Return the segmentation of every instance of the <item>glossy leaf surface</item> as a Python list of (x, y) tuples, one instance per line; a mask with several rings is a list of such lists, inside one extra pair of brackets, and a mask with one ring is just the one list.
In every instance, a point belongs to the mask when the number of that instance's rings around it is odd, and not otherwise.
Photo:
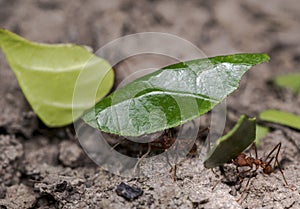
[(260, 116), (261, 120), (269, 122), (276, 123), (286, 126), (296, 129), (300, 130), (300, 116), (290, 113), (282, 111), (270, 109), (271, 110), (266, 110), (260, 113)]
[(221, 56), (204, 59), (195, 60), (171, 65), (141, 78), (117, 90), (101, 101), (93, 108), (82, 117), (88, 124), (105, 132), (126, 136), (137, 136), (152, 133), (170, 128), (175, 127), (206, 113), (228, 96), (231, 93), (238, 88), (239, 82), (243, 74), (254, 65), (270, 60), (267, 54), (237, 54), (235, 55)]
[(84, 102), (85, 96), (82, 95), (81, 104), (72, 104), (72, 98), (75, 85), (78, 76), (82, 70), (90, 71), (90, 78), (82, 87), (87, 89), (96, 83), (100, 84), (95, 100), (98, 101), (108, 93), (113, 84), (114, 79), (114, 75), (110, 65), (104, 60), (95, 56), (84, 47), (70, 44), (41, 44), (31, 42), (13, 33), (0, 28), (0, 45), (12, 70), (13, 70), (17, 78), (21, 88), (32, 108), (45, 124), (51, 127), (66, 125), (73, 122), (72, 112), (72, 108), (76, 108), (76, 115), (74, 119), (78, 118), (84, 111), (93, 105)]
[(210, 151), (207, 156), (204, 162), (204, 166), (207, 168), (213, 168), (217, 166), (222, 165), (228, 162), (237, 156), (242, 152), (250, 145), (252, 144), (255, 139), (256, 133), (256, 118), (249, 118), (246, 116), (241, 116), (239, 120), (232, 130), (228, 133), (219, 139), (217, 141), (214, 147)]

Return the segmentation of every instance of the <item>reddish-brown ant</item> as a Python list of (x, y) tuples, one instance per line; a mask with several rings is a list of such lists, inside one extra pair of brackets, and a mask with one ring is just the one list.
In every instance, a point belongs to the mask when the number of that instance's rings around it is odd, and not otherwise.
[[(174, 131), (173, 129), (169, 129), (167, 130), (166, 130), (163, 136), (157, 139), (156, 139), (150, 143), (151, 149), (162, 150), (166, 150), (170, 148), (175, 142), (177, 139), (174, 135)], [(189, 156), (193, 156), (196, 154), (197, 150), (197, 145), (194, 143), (191, 149), (188, 154)], [(200, 137), (204, 132), (209, 131), (209, 129), (208, 127), (199, 131), (197, 139), (198, 138), (200, 138)], [(180, 143), (184, 145), (186, 144), (184, 143)], [(189, 140), (188, 138), (187, 140)]]
[[(257, 153), (257, 149), (255, 143), (253, 143), (252, 146), (254, 148), (255, 152), (255, 158), (248, 156), (244, 153), (240, 153), (238, 156), (231, 160), (231, 164), (232, 162), (236, 167), (239, 177), (241, 177), (241, 174), (250, 172), (251, 170), (253, 174), (259, 169), (257, 168), (261, 167), (262, 169), (264, 174), (268, 174), (268, 175), (272, 173), (277, 162), (277, 165), (282, 175), (285, 184), (288, 185), (288, 184), (285, 177), (279, 162), (278, 160), (278, 156), (281, 148), (281, 143), (278, 143), (270, 152), (265, 159), (266, 160), (258, 159)], [(240, 172), (238, 168), (240, 167), (251, 167), (247, 170), (245, 170)], [(277, 150), (275, 157), (273, 155), (270, 159), (270, 157), (275, 151), (276, 150)], [(271, 163), (275, 158), (275, 161), (273, 167), (272, 167)], [(252, 171), (254, 166), (255, 166), (255, 170), (253, 171)], [(248, 180), (247, 184), (247, 186), (249, 182)]]
[[(141, 156), (136, 164), (134, 169), (137, 169), (137, 167), (143, 159), (147, 157), (153, 151), (154, 153), (158, 151), (159, 152), (164, 151), (169, 149), (174, 145), (176, 146), (172, 147), (177, 150), (183, 149), (184, 151), (186, 148), (186, 144), (193, 142), (189, 139), (186, 139), (188, 141), (185, 143), (184, 139), (181, 139), (180, 143), (176, 144), (175, 143), (177, 139), (176, 136), (176, 130), (171, 128), (164, 131), (164, 133), (159, 137), (152, 141), (151, 142), (142, 144), (143, 147), (147, 146), (148, 147), (146, 153), (145, 153)], [(190, 157), (194, 157), (196, 155), (197, 151), (197, 146), (194, 141), (191, 148), (188, 153), (189, 158)], [(171, 168), (170, 172), (173, 172), (173, 178), (175, 182), (177, 178), (176, 172), (177, 170), (177, 164), (173, 165), (169, 162), (169, 159), (167, 159), (169, 164)], [(197, 139), (200, 138), (200, 135), (207, 131), (209, 131), (209, 128), (203, 128), (205, 129), (199, 131), (198, 134)], [(125, 138), (111, 147), (114, 149), (119, 145), (127, 139)]]
[[(167, 129), (169, 130), (165, 130), (164, 135), (154, 140), (150, 143), (151, 147), (151, 148), (159, 150), (166, 150), (170, 148), (176, 141), (177, 139), (174, 132), (174, 129)], [(194, 143), (192, 147), (189, 151), (188, 156), (193, 156), (196, 154), (197, 150), (197, 146), (195, 142)], [(198, 134), (197, 139), (200, 139), (205, 132), (209, 132), (209, 127), (206, 127), (206, 128), (199, 130)], [(185, 143), (180, 143), (185, 146), (187, 144)], [(190, 139), (186, 139), (188, 142), (189, 144)]]
[[(175, 136), (174, 129), (167, 129), (169, 130), (165, 130), (165, 132), (163, 136), (155, 140), (150, 143), (150, 149), (162, 150), (166, 150), (173, 146), (177, 139)], [(195, 156), (197, 152), (197, 146), (194, 142), (193, 145), (191, 149), (189, 151), (188, 156), (191, 157)], [(170, 173), (171, 172), (173, 171), (173, 178), (175, 182), (177, 180), (177, 176), (176, 171), (177, 171), (177, 167), (176, 163), (173, 167), (170, 163), (171, 167)], [(204, 132), (209, 131), (209, 128), (208, 127), (201, 130), (199, 130), (197, 138), (199, 138)], [(181, 144), (182, 146), (186, 146), (186, 144), (182, 142)], [(190, 141), (189, 139), (186, 140)]]

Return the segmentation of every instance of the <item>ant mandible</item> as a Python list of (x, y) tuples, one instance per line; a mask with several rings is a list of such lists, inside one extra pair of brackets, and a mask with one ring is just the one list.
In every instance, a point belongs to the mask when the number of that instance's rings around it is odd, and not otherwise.
[[(258, 159), (256, 146), (254, 141), (252, 145), (252, 149), (253, 147), (255, 151), (255, 158), (248, 156), (244, 153), (240, 153), (238, 156), (231, 160), (231, 164), (232, 162), (236, 167), (238, 175), (241, 176), (242, 173), (247, 173), (253, 170), (253, 166), (255, 166), (255, 170), (252, 172), (255, 173), (258, 169), (260, 167), (261, 167), (263, 171), (264, 174), (268, 174), (268, 175), (272, 173), (276, 163), (282, 175), (285, 184), (288, 185), (288, 184), (278, 160), (278, 156), (281, 148), (281, 142), (276, 145), (270, 152), (265, 159), (266, 160)], [(275, 158), (275, 161), (273, 166), (273, 168), (271, 164), (274, 159), (274, 155), (271, 159), (270, 156), (275, 152), (276, 149), (277, 151)], [(240, 167), (251, 167), (247, 170), (245, 170), (240, 172), (238, 168)], [(267, 160), (270, 158), (270, 160), (268, 162)], [(250, 181), (248, 181), (247, 186), (249, 182)]]

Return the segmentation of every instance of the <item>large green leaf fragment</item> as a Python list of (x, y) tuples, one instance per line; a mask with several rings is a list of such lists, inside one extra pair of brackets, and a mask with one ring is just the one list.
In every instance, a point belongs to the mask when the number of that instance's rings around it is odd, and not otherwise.
[(256, 133), (256, 118), (248, 118), (247, 116), (243, 115), (231, 131), (225, 135), (218, 139), (214, 147), (210, 151), (207, 155), (203, 165), (207, 168), (213, 168), (224, 164), (228, 162), (232, 159), (236, 157), (242, 152), (250, 145), (252, 144), (255, 139)]
[(275, 123), (290, 127), (296, 129), (300, 130), (300, 116), (287, 112), (271, 109), (267, 110), (266, 110), (260, 113), (260, 119), (264, 121)]
[(73, 121), (72, 110), (73, 106), (76, 110), (76, 115), (74, 115), (74, 119), (78, 118), (84, 111), (94, 105), (89, 102), (85, 102), (85, 95), (76, 100), (81, 102), (78, 104), (72, 104), (72, 99), (77, 78), (83, 70), (91, 76), (85, 82), (78, 85), (87, 90), (92, 86), (100, 84), (94, 100), (98, 101), (108, 93), (113, 84), (114, 76), (113, 72), (109, 63), (89, 52), (86, 47), (79, 46), (71, 44), (41, 44), (31, 42), (13, 33), (0, 28), (0, 45), (12, 70), (13, 70), (17, 78), (21, 88), (28, 101), (35, 112), (45, 124), (51, 127), (67, 125)]
[(82, 117), (88, 124), (105, 132), (126, 136), (139, 136), (144, 134), (148, 134), (178, 126), (206, 113), (228, 96), (231, 93), (238, 88), (239, 82), (243, 74), (254, 65), (270, 60), (267, 54), (237, 54), (236, 55), (220, 56), (183, 62), (168, 66), (138, 79), (118, 89), (98, 103)]
[(291, 90), (294, 94), (298, 94), (298, 93), (300, 89), (300, 73), (292, 73), (294, 74), (281, 75), (274, 78), (273, 81), (277, 86), (287, 88)]

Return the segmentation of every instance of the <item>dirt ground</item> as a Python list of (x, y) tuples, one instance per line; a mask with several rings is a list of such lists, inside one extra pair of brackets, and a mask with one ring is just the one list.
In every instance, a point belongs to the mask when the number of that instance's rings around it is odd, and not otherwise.
[[(229, 182), (216, 170), (220, 177), (216, 177), (211, 171), (203, 167), (203, 158), (198, 157), (190, 158), (178, 165), (178, 181), (174, 182), (171, 174), (167, 172), (151, 178), (132, 179), (117, 176), (101, 169), (88, 158), (73, 135), (73, 126), (54, 129), (47, 128), (34, 114), (24, 97), (15, 77), (1, 52), (0, 59), (0, 208), (217, 208), (300, 208), (300, 133), (294, 130), (278, 126), (272, 126), (271, 132), (264, 138), (258, 150), (261, 157), (279, 142), (283, 142), (280, 159), (289, 187), (285, 186), (278, 168), (269, 176), (263, 175), (261, 171), (251, 181), (243, 201), (238, 202), (245, 185), (241, 189)], [(285, 1), (281, 0), (264, 1), (256, 0), (218, 0), (214, 1), (194, 0), (183, 1), (151, 0), (130, 1), (124, 0), (97, 1), (93, 0), (80, 1), (36, 0), (27, 1), (15, 0), (0, 0), (0, 26), (13, 31), (31, 40), (45, 43), (72, 42), (91, 46), (96, 49), (120, 36), (140, 32), (151, 31), (172, 33), (188, 40), (197, 46), (209, 56), (224, 54), (246, 52), (265, 52), (271, 56), (271, 62), (253, 68), (243, 78), (239, 91), (230, 96), (227, 101), (228, 109), (228, 124), (232, 124), (242, 114), (257, 116), (260, 111), (269, 108), (275, 108), (288, 111), (300, 115), (300, 93), (297, 97), (287, 90), (281, 90), (271, 85), (268, 81), (276, 75), (300, 71), (300, 2), (296, 0)], [(132, 201), (128, 201), (116, 194), (116, 187), (122, 182), (137, 186), (144, 191), (143, 195)]]

